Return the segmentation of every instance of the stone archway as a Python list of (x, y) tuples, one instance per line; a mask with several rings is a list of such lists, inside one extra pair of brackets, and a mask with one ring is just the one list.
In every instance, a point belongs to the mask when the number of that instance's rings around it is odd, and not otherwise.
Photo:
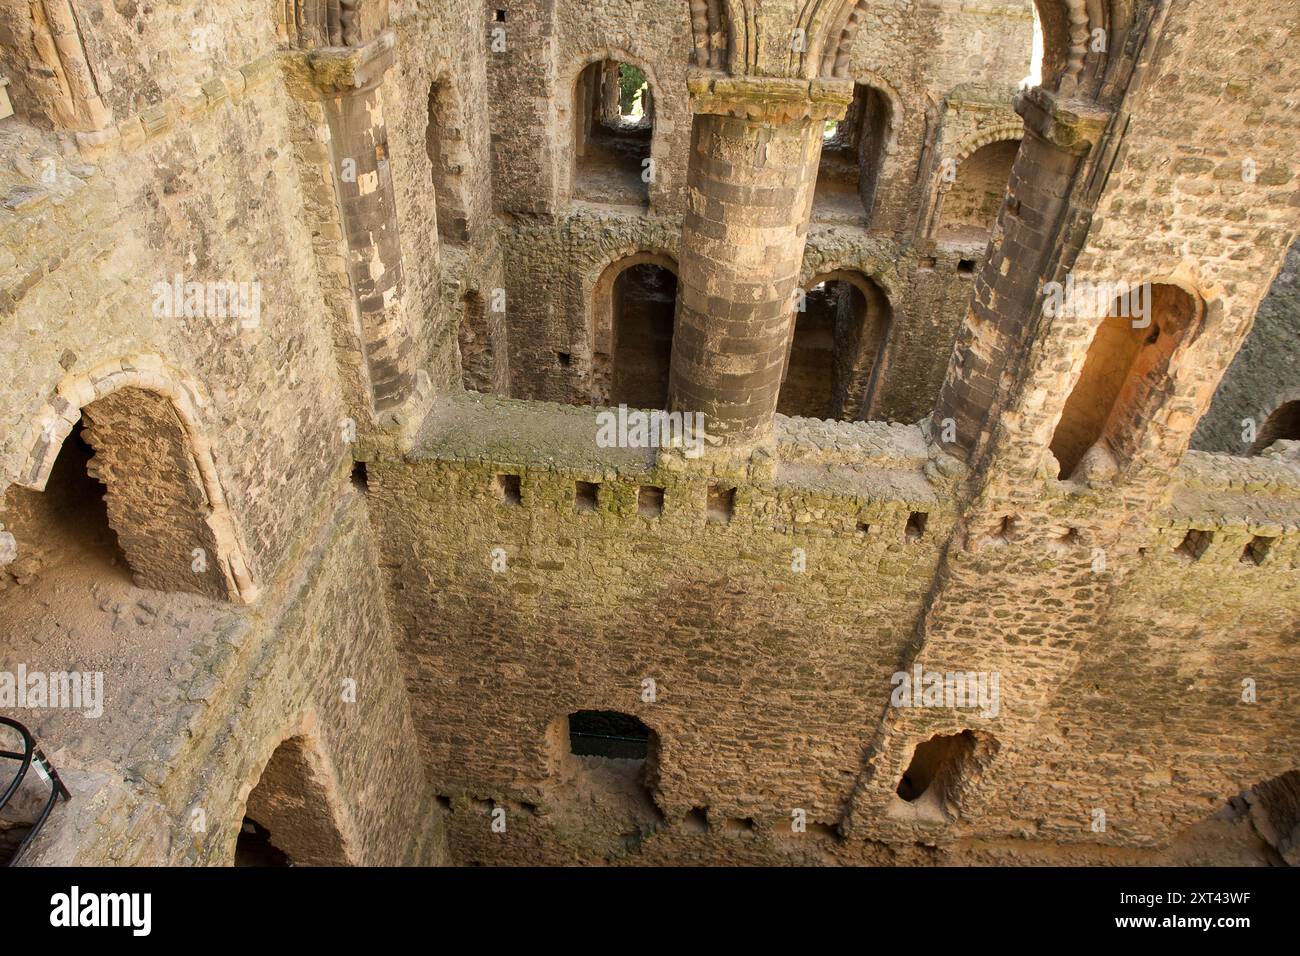
[(317, 742), (304, 731), (283, 739), (271, 755), (247, 798), (235, 847), (235, 865), (345, 866), (355, 863), (340, 817), (337, 789)]
[(104, 364), (91, 371), (66, 378), (56, 389), (55, 397), (34, 420), (28, 450), (13, 484), (43, 492), (64, 441), (84, 415), (86, 439), (95, 451), (88, 468), (105, 486), (109, 521), (138, 585), (142, 587), (200, 593), (219, 599), (250, 603), (258, 595), (241, 538), (229, 510), (213, 456), (197, 417), (198, 389), (155, 356), (136, 356)]
[[(671, 358), (672, 328), (678, 264), (668, 253), (641, 251), (615, 260), (605, 267), (592, 289), (590, 334), (591, 348), (591, 404), (598, 405), (626, 403), (641, 408), (640, 401), (628, 401), (629, 389), (638, 395), (650, 393), (652, 382), (662, 378), (665, 403)], [(631, 375), (631, 364), (643, 365), (643, 374)], [(650, 274), (649, 270), (657, 270), (659, 282)], [(631, 319), (636, 319), (635, 328), (628, 326)], [(656, 401), (650, 408), (664, 407)]]

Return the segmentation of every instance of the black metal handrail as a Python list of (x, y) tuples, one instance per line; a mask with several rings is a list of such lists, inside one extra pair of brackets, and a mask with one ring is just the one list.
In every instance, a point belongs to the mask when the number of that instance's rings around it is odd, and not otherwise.
[(56, 770), (36, 744), (35, 739), (24, 725), (7, 717), (0, 716), (0, 725), (11, 727), (18, 732), (23, 741), (23, 752), (0, 750), (0, 759), (17, 760), (21, 762), (16, 775), (0, 797), (0, 811), (4, 808), (17, 791), (31, 766), (36, 765), (39, 776), (51, 785), (50, 796), (34, 824), (23, 839), (7, 866), (15, 866), (22, 857), (30, 844), (43, 827), (60, 795), (68, 802), (72, 797)]

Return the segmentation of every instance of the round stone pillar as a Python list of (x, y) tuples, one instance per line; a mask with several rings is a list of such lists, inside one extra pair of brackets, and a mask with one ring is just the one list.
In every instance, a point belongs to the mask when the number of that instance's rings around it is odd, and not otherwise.
[(825, 122), (842, 117), (852, 97), (852, 82), (696, 75), (689, 78), (694, 114), (688, 176), (689, 206), (682, 229), (678, 302), (673, 342), (669, 397), (672, 411), (704, 412), (707, 433), (730, 447), (758, 442), (770, 432), (792, 328), (795, 290), (802, 262)]

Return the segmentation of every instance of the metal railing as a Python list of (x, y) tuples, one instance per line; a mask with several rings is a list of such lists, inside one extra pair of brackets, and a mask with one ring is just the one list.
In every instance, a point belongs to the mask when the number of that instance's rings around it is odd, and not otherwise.
[(0, 750), (0, 760), (15, 760), (20, 762), (19, 770), (0, 796), (0, 811), (6, 806), (19, 789), (29, 769), (36, 768), (37, 776), (50, 786), (50, 795), (40, 813), (7, 865), (12, 866), (17, 864), (46, 822), (59, 796), (70, 802), (71, 795), (54, 768), (37, 745), (35, 739), (24, 725), (7, 717), (0, 716), (0, 725), (12, 728), (22, 737), (23, 751)]

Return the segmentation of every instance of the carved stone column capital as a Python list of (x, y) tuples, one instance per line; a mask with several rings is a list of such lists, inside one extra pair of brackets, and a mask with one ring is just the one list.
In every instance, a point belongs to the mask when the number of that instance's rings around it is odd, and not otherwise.
[(726, 116), (773, 125), (784, 125), (806, 121), (828, 121), (842, 118), (853, 98), (853, 81), (846, 79), (808, 80), (772, 77), (732, 76), (705, 71), (693, 71), (688, 77), (688, 87), (694, 112)]
[(363, 45), (355, 47), (328, 47), (307, 51), (305, 58), (312, 83), (323, 93), (334, 96), (369, 90), (378, 86), (386, 72), (395, 61), (396, 36), (388, 29)]
[(1083, 153), (1097, 144), (1111, 117), (1110, 112), (1089, 101), (1063, 99), (1039, 87), (1018, 93), (1013, 100), (1014, 109), (1025, 119), (1027, 128), (1053, 145), (1078, 153)]

